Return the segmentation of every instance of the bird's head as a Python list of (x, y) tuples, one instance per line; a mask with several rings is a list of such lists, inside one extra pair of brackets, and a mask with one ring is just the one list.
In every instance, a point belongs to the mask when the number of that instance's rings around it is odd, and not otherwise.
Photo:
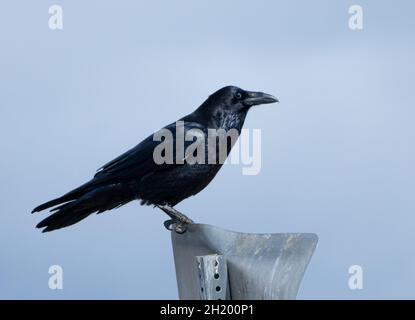
[(248, 91), (235, 86), (227, 86), (220, 89), (208, 97), (204, 104), (208, 109), (215, 108), (219, 107), (226, 111), (246, 112), (253, 106), (258, 105), (279, 102), (277, 98), (271, 95), (262, 92)]
[(271, 103), (278, 102), (278, 99), (271, 95), (262, 92), (248, 91), (235, 86), (226, 86), (211, 94), (207, 100), (197, 109), (195, 113), (200, 118), (206, 119), (208, 121), (213, 121), (219, 127), (238, 127), (242, 126), (246, 115), (248, 111), (252, 106)]

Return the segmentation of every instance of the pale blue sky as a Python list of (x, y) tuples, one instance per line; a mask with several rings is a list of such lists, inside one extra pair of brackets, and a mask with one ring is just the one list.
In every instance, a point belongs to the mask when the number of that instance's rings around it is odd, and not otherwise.
[[(90, 178), (98, 167), (133, 146), (152, 132), (190, 112), (212, 92), (231, 83), (247, 89), (269, 92), (281, 100), (280, 104), (255, 108), (247, 117), (246, 127), (262, 129), (262, 170), (258, 176), (242, 176), (240, 166), (225, 166), (209, 187), (200, 194), (182, 203), (177, 207), (197, 221), (246, 232), (316, 232), (321, 240), (300, 289), (299, 299), (324, 298), (415, 298), (415, 225), (414, 78), (414, 4), (408, 1), (221, 1), (28, 1), (1, 1), (0, 8), (0, 131), (1, 135), (0, 236), (0, 298), (117, 298), (159, 299), (178, 298), (169, 235), (161, 226), (166, 217), (157, 210), (132, 203), (115, 211), (91, 217), (73, 227), (43, 235), (33, 227), (46, 213), (29, 215), (35, 205), (60, 195)], [(348, 7), (356, 2), (364, 8), (364, 28), (361, 32), (348, 30)], [(52, 32), (48, 27), (48, 6), (59, 3), (64, 8), (64, 30)], [(48, 287), (48, 266), (58, 264), (64, 268), (64, 290), (51, 292)], [(364, 271), (364, 290), (354, 292), (348, 288), (348, 266), (360, 264)]]

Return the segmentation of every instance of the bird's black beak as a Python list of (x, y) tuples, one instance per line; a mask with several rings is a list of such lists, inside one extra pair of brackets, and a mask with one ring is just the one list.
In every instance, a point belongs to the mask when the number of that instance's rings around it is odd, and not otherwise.
[(250, 106), (264, 104), (274, 103), (279, 101), (276, 97), (272, 96), (272, 95), (261, 92), (251, 92), (247, 91), (247, 96), (244, 100), (244, 104), (248, 106)]

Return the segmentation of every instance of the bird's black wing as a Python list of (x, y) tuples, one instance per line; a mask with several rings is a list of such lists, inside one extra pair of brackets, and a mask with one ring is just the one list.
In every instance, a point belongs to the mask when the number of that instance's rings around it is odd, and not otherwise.
[[(102, 166), (91, 180), (65, 194), (62, 196), (42, 204), (34, 208), (32, 212), (36, 212), (70, 201), (78, 199), (86, 194), (99, 188), (114, 184), (126, 182), (133, 180), (138, 180), (147, 174), (161, 170), (167, 169), (173, 164), (158, 164), (154, 161), (153, 156), (154, 149), (162, 142), (154, 140), (152, 134), (136, 146), (118, 157)], [(195, 122), (184, 122), (184, 132), (193, 129), (204, 130), (203, 126)], [(176, 143), (176, 123), (173, 123), (163, 128), (171, 131), (173, 138), (173, 146), (175, 149)], [(188, 145), (192, 142), (185, 142), (184, 146)]]
[[(151, 172), (167, 169), (173, 163), (165, 163), (159, 164), (155, 162), (153, 155), (155, 148), (162, 142), (158, 141), (154, 141), (154, 133), (136, 146), (118, 157), (102, 166), (97, 172), (94, 177), (94, 179), (108, 181), (119, 181), (139, 178)], [(173, 159), (175, 160), (176, 148), (176, 141), (179, 133), (176, 134), (176, 123), (172, 123), (161, 130), (169, 130), (172, 134)], [(195, 122), (184, 122), (184, 133), (190, 130), (195, 129), (200, 130), (204, 132), (205, 128), (201, 125)], [(194, 141), (184, 141), (184, 149), (193, 142)]]

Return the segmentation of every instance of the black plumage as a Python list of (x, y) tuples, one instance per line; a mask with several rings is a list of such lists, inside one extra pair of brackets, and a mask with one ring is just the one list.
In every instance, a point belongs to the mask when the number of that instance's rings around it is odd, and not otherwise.
[[(140, 200), (142, 204), (158, 206), (175, 220), (191, 221), (179, 219), (176, 211), (172, 207), (188, 197), (196, 194), (205, 188), (215, 176), (221, 167), (221, 163), (209, 164), (195, 164), (183, 163), (157, 164), (153, 158), (153, 151), (160, 142), (153, 139), (152, 134), (135, 147), (101, 167), (90, 181), (58, 198), (37, 206), (32, 212), (40, 211), (52, 207), (50, 216), (40, 222), (37, 226), (46, 232), (65, 227), (78, 222), (93, 213), (99, 213), (119, 207), (133, 200)], [(217, 91), (213, 94), (198, 108), (192, 113), (180, 119), (184, 124), (184, 132), (197, 129), (207, 137), (208, 129), (222, 129), (226, 130), (235, 129), (240, 132), (244, 123), (248, 110), (254, 105), (279, 101), (270, 95), (259, 92), (246, 91), (234, 86), (228, 86)], [(164, 127), (173, 133), (174, 143), (176, 139), (176, 122)], [(228, 146), (227, 151), (228, 155), (232, 146)], [(185, 142), (186, 147), (192, 142)]]

